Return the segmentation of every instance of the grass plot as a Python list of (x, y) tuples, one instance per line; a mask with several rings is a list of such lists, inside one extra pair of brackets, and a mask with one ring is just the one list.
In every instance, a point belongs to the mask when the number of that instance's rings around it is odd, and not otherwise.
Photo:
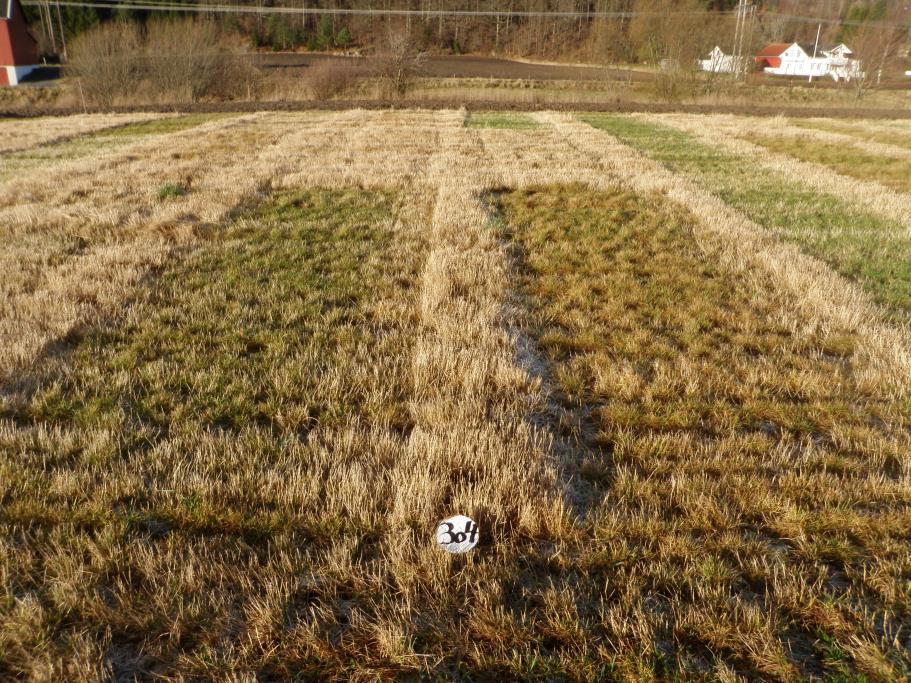
[(754, 163), (746, 156), (728, 153), (698, 142), (689, 134), (660, 125), (638, 121), (628, 117), (588, 115), (583, 120), (614, 135), (674, 171), (690, 176), (708, 190), (761, 225), (796, 243), (807, 252), (829, 263), (841, 274), (856, 280), (899, 320), (911, 320), (911, 236), (903, 226), (894, 221), (879, 217), (837, 197), (796, 186)]
[[(239, 216), (183, 263), (170, 268), (115, 328), (90, 330), (74, 342), (64, 376), (30, 377), (3, 400), (0, 427), (0, 679), (45, 669), (83, 680), (104, 664), (117, 676), (179, 669), (190, 675), (221, 678), (228, 672), (251, 667), (275, 673), (314, 670), (330, 661), (319, 658), (322, 638), (383, 592), (365, 588), (386, 527), (387, 500), (396, 486), (387, 473), (400, 457), (409, 427), (407, 350), (413, 342), (412, 287), (421, 262), (421, 243), (396, 226), (397, 198), (389, 193), (315, 191), (285, 195)], [(271, 655), (282, 644), (293, 649), (293, 656)], [(240, 648), (224, 650), (226, 638)]]
[(841, 174), (864, 180), (872, 180), (901, 192), (911, 192), (911, 159), (903, 159), (874, 154), (866, 153), (856, 148), (811, 138), (785, 137), (754, 135), (746, 135), (747, 139), (772, 151), (789, 155), (804, 161), (821, 164), (832, 168)]
[(160, 113), (134, 113), (132, 114), (100, 114), (77, 116), (45, 117), (30, 119), (17, 117), (8, 119), (0, 118), (0, 153), (6, 153), (65, 140), (77, 136), (108, 130), (146, 120), (161, 120), (169, 115)]
[(895, 125), (895, 122), (877, 122), (857, 120), (819, 119), (789, 119), (788, 124), (794, 126), (811, 130), (819, 130), (850, 135), (860, 140), (888, 144), (911, 149), (911, 130), (901, 125)]
[[(775, 323), (775, 312), (759, 290), (716, 269), (714, 257), (695, 246), (686, 216), (663, 205), (660, 199), (569, 185), (498, 194), (503, 235), (515, 242), (529, 331), (549, 369), (554, 424), (565, 452), (569, 493), (583, 512), (576, 536), (561, 539), (560, 549), (532, 580), (522, 612), (547, 603), (546, 615), (520, 639), (537, 644), (536, 652), (575, 653), (579, 658), (609, 656), (616, 674), (632, 678), (703, 673), (708, 680), (735, 669), (750, 676), (786, 679), (812, 674), (836, 680), (891, 679), (909, 673), (908, 636), (898, 628), (911, 617), (911, 557), (906, 536), (911, 520), (910, 406), (860, 391), (851, 378), (852, 339), (839, 335), (797, 341)], [(582, 666), (569, 670), (551, 659), (549, 674), (584, 677)]]
[(529, 130), (538, 128), (540, 124), (526, 114), (501, 112), (471, 112), (466, 119), (466, 126), (470, 128), (489, 128), (500, 129)]

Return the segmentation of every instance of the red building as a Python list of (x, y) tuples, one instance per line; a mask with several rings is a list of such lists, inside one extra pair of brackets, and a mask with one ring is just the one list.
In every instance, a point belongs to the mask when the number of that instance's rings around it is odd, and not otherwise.
[(23, 11), (19, 0), (0, 0), (0, 85), (17, 85), (22, 78), (36, 67), (39, 61), (38, 49), (36, 41), (28, 31)]
[(762, 50), (759, 51), (755, 57), (755, 62), (761, 67), (766, 67), (777, 68), (781, 66), (782, 60), (781, 56), (791, 45), (791, 43), (774, 43), (765, 46)]

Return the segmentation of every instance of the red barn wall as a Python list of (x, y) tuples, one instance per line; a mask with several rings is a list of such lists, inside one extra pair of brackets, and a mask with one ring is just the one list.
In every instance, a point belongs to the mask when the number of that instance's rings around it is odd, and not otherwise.
[(28, 31), (21, 5), (17, 0), (13, 0), (12, 17), (8, 19), (0, 19), (0, 65), (4, 66), (23, 65), (33, 65), (39, 62), (37, 43)]

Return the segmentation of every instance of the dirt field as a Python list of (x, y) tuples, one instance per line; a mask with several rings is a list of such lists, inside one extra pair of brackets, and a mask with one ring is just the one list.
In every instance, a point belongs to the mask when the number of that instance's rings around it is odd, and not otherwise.
[[(548, 80), (575, 80), (579, 81), (602, 80), (607, 77), (622, 75), (627, 78), (627, 70), (570, 65), (540, 64), (499, 58), (464, 55), (460, 56), (442, 55), (431, 55), (427, 59), (421, 75), (439, 78), (486, 78)], [(278, 69), (285, 70), (290, 74), (304, 75), (307, 69), (317, 64), (327, 61), (346, 62), (351, 58), (323, 54), (301, 53), (261, 53), (256, 56), (257, 63), (266, 70)], [(633, 70), (631, 77), (637, 80), (644, 80), (648, 74)]]
[[(540, 63), (502, 58), (471, 55), (429, 55), (421, 75), (436, 78), (470, 78), (581, 81), (601, 81), (609, 79), (638, 82), (647, 82), (653, 80), (654, 74), (651, 68), (638, 66), (624, 67), (602, 67), (587, 65)], [(259, 53), (254, 57), (258, 65), (267, 70), (284, 70), (290, 75), (304, 76), (308, 68), (326, 61), (344, 62), (351, 61), (349, 57), (317, 53)], [(766, 85), (786, 87), (804, 86), (805, 80), (796, 78), (778, 78), (761, 74), (753, 74), (752, 81)], [(911, 85), (897, 79), (886, 83), (887, 87), (893, 89), (910, 89)], [(823, 80), (815, 83), (814, 88), (827, 89), (838, 87), (832, 80)]]
[[(108, 107), (95, 113), (88, 107), (88, 114), (151, 114), (174, 113), (195, 114), (281, 112), (340, 112), (355, 109), (370, 111), (398, 111), (414, 109), (429, 111), (444, 111), (456, 108), (479, 112), (502, 111), (525, 112), (554, 111), (575, 112), (580, 110), (578, 103), (549, 104), (545, 107), (532, 99), (507, 102), (472, 98), (467, 101), (449, 96), (437, 99), (423, 100), (402, 99), (397, 101), (355, 100), (247, 102), (237, 101), (189, 103), (165, 107), (154, 105), (119, 107)], [(911, 109), (869, 108), (860, 107), (842, 108), (803, 106), (670, 104), (616, 101), (584, 107), (585, 111), (619, 113), (660, 113), (725, 114), (766, 117), (784, 116), (797, 119), (833, 119), (893, 121), (911, 119)], [(82, 107), (31, 107), (0, 110), (0, 120), (40, 119), (84, 114)]]
[[(423, 678), (480, 680), (904, 680), (911, 676), (911, 238), (911, 195), (903, 176), (911, 151), (911, 122), (777, 118), (775, 139), (757, 135), (758, 119), (729, 115), (351, 109), (343, 111), (268, 111), (127, 118), (81, 115), (65, 120), (4, 121), (0, 198), (0, 541), (0, 678), (42, 680), (359, 680)], [(437, 524), (452, 514), (467, 514), (480, 525), (479, 544), (465, 555), (448, 555), (434, 541)]]

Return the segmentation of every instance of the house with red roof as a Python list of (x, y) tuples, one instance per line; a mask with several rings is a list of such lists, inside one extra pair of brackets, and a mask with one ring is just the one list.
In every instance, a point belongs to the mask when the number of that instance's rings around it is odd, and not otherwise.
[(755, 63), (767, 73), (772, 75), (806, 77), (830, 77), (837, 82), (842, 79), (849, 81), (853, 78), (862, 76), (859, 61), (852, 58), (853, 53), (844, 43), (833, 47), (819, 47), (812, 44), (795, 42), (793, 43), (774, 43), (767, 45), (759, 51), (755, 57)]
[(37, 42), (28, 30), (24, 14), (19, 0), (0, 0), (0, 85), (17, 85), (23, 77), (33, 70), (39, 64), (39, 58)]

